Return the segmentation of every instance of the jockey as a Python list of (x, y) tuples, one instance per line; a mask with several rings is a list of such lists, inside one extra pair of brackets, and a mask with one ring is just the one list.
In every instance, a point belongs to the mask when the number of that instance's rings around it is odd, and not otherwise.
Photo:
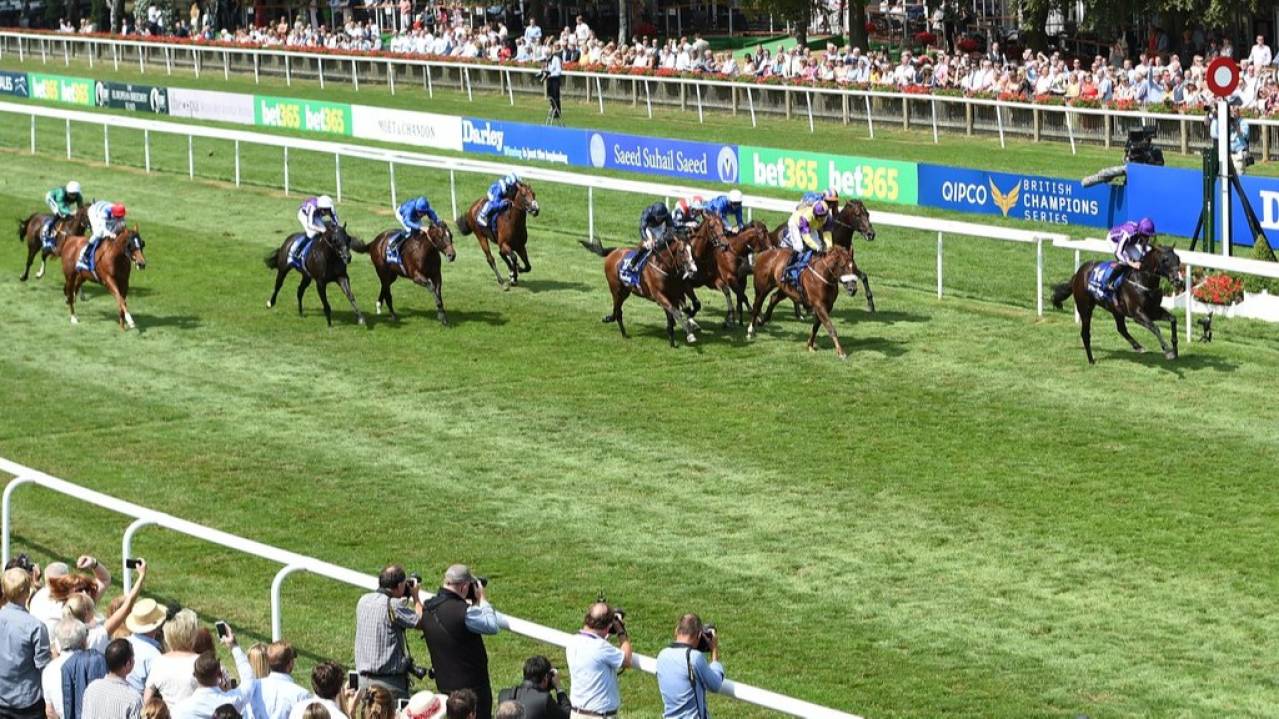
[[(744, 224), (742, 208), (742, 193), (738, 190), (734, 189), (727, 194), (718, 196), (705, 203), (704, 211), (719, 216), (724, 222), (726, 228), (731, 235), (740, 232)], [(730, 215), (735, 219), (736, 223), (730, 227), (728, 221)]]
[(694, 196), (690, 198), (678, 200), (672, 214), (672, 219), (677, 229), (691, 230), (699, 224), (704, 208), (703, 198), (699, 196)]
[(44, 199), (53, 214), (45, 223), (41, 231), (42, 241), (47, 245), (52, 243), (51, 231), (55, 222), (69, 217), (84, 206), (80, 184), (75, 181), (68, 181), (65, 186), (54, 188), (47, 192)]
[(1107, 237), (1116, 244), (1114, 255), (1121, 264), (1134, 270), (1139, 269), (1142, 259), (1149, 250), (1149, 244), (1156, 234), (1154, 223), (1150, 218), (1146, 217), (1137, 222), (1128, 221), (1110, 230)]
[(813, 207), (818, 200), (826, 201), (827, 209), (832, 211), (838, 207), (839, 201), (839, 194), (835, 188), (831, 187), (821, 193), (815, 192), (808, 192), (803, 195), (796, 209), (800, 209), (804, 207)]
[(428, 218), (433, 225), (438, 224), (440, 220), (437, 214), (430, 205), (428, 199), (424, 196), (419, 196), (403, 203), (396, 211), (396, 216), (403, 229), (402, 233), (397, 233), (392, 239), (388, 249), (388, 256), (398, 263), (399, 257), (399, 249), (405, 239), (422, 230), (422, 218)]
[(126, 209), (123, 204), (106, 201), (98, 201), (89, 207), (88, 216), (91, 229), (91, 235), (76, 264), (76, 269), (82, 271), (89, 271), (99, 241), (105, 238), (113, 240), (123, 228), (125, 223)]
[(632, 262), (632, 266), (638, 266), (648, 254), (655, 250), (665, 246), (673, 234), (675, 227), (671, 214), (664, 202), (655, 202), (642, 212), (640, 220), (640, 228), (641, 251), (637, 253)]
[(487, 227), (490, 216), (494, 211), (505, 208), (514, 197), (522, 181), (516, 173), (512, 172), (492, 183), (487, 192), (487, 200), (485, 204), (477, 215), (477, 223), (483, 227)]
[(789, 272), (794, 266), (802, 267), (808, 263), (814, 253), (824, 253), (826, 249), (824, 233), (830, 223), (830, 213), (824, 201), (819, 199), (810, 207), (802, 207), (796, 210), (789, 219), (786, 240), (793, 254), (784, 271)]
[[(338, 220), (331, 197), (326, 195), (311, 197), (305, 200), (299, 208), (297, 217), (304, 231), (307, 241), (313, 240), (324, 232), (328, 223), (338, 224)], [(309, 243), (299, 242), (294, 242), (289, 251), (289, 262), (297, 265), (302, 248)]]

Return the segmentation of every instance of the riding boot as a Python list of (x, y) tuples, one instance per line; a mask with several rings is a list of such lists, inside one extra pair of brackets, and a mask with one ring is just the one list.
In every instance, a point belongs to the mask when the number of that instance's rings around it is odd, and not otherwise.
[(53, 244), (53, 228), (56, 220), (50, 219), (44, 223), (40, 234), (42, 245), (46, 248), (51, 248)]

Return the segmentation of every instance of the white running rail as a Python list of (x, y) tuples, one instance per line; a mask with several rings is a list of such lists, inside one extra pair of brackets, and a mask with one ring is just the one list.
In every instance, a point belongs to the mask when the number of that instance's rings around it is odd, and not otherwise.
[[(134, 534), (144, 526), (157, 526), (282, 565), (272, 584), (271, 593), (273, 642), (281, 638), (280, 587), (283, 579), (291, 573), (303, 571), (366, 590), (377, 589), (377, 578), (317, 559), (211, 528), (89, 489), (4, 458), (0, 458), (0, 471), (14, 476), (4, 488), (2, 502), (2, 559), (5, 564), (10, 559), (11, 513), (14, 492), (20, 486), (32, 484), (96, 506), (133, 518), (124, 535), (121, 559), (132, 556), (131, 543)], [(862, 719), (857, 716), (730, 680), (725, 680), (719, 694), (794, 716), (812, 719)], [(569, 633), (504, 614), (498, 613), (499, 624), (508, 631), (564, 648), (572, 637)], [(656, 659), (650, 656), (635, 654), (636, 667), (652, 675), (656, 670)], [(130, 583), (131, 572), (124, 566), (123, 579), (126, 591)]]

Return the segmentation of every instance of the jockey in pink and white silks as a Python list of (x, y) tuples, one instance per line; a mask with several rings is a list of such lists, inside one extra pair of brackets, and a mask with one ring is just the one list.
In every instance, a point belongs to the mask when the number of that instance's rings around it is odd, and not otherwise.
[(339, 223), (335, 210), (332, 198), (326, 195), (311, 197), (304, 201), (299, 208), (297, 217), (308, 239), (314, 239), (325, 231), (326, 223), (331, 222), (335, 224)]
[(1135, 270), (1140, 268), (1141, 262), (1145, 255), (1149, 251), (1150, 241), (1156, 236), (1156, 231), (1153, 221), (1147, 217), (1136, 222), (1128, 221), (1111, 229), (1107, 236), (1115, 245), (1114, 255), (1119, 262), (1126, 266)]

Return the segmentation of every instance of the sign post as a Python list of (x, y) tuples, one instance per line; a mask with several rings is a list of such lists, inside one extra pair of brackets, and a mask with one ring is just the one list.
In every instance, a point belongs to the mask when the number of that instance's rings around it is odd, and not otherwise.
[(1232, 59), (1220, 57), (1209, 63), (1205, 77), (1208, 88), (1218, 98), (1217, 105), (1218, 174), (1220, 189), (1219, 209), (1221, 220), (1220, 224), (1223, 255), (1229, 256), (1231, 252), (1230, 222), (1231, 218), (1229, 145), (1230, 141), (1228, 98), (1237, 88), (1240, 78), (1239, 68)]

